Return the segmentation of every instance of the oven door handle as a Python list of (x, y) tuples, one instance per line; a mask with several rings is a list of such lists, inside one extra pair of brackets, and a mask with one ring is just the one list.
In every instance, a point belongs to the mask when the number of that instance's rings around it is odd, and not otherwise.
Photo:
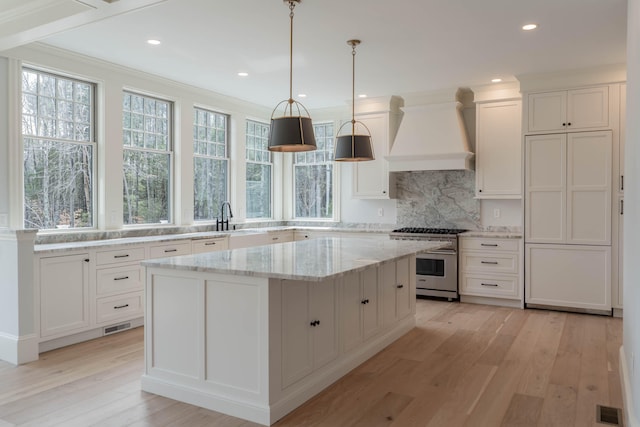
[(454, 254), (458, 253), (454, 250), (450, 249), (444, 249), (440, 250), (430, 250), (423, 253), (425, 254)]

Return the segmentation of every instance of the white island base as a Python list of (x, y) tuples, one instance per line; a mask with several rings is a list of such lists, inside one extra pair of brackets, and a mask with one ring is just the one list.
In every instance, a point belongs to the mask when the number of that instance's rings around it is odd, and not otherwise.
[(145, 331), (145, 373), (142, 379), (142, 390), (265, 425), (271, 425), (413, 328), (415, 323), (415, 255), (411, 254), (338, 274), (329, 278), (300, 280), (213, 273), (209, 271), (193, 271), (173, 265), (147, 264)]

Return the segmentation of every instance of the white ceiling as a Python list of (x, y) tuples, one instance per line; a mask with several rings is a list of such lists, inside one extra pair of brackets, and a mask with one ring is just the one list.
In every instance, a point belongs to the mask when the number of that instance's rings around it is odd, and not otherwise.
[[(411, 0), (403, 2), (387, 0), (304, 0), (295, 8), (293, 88), (295, 98), (311, 109), (343, 105), (351, 99), (351, 49), (345, 41), (354, 38), (362, 39), (356, 58), (356, 92), (370, 96), (397, 95), (487, 84), (496, 76), (512, 82), (517, 75), (624, 63), (626, 46), (626, 0)], [(155, 5), (111, 16), (104, 15), (85, 25), (73, 24), (64, 32), (58, 26), (51, 36), (37, 36), (45, 43), (271, 107), (289, 96), (289, 21), (287, 4), (280, 0), (155, 0)], [(104, 10), (144, 2), (140, 0), (119, 0), (111, 4), (90, 0), (75, 0)], [(530, 22), (539, 23), (539, 30), (523, 32), (520, 26)], [(161, 40), (161, 46), (150, 46), (145, 41), (150, 38)], [(239, 71), (249, 72), (248, 78), (237, 77)], [(307, 93), (307, 98), (298, 98), (298, 93)]]

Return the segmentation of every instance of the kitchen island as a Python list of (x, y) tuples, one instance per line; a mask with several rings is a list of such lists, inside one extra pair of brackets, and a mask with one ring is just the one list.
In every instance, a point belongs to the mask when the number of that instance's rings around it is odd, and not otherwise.
[(443, 246), (437, 242), (344, 238), (319, 238), (310, 240), (145, 261), (146, 273), (145, 302), (145, 371), (141, 381), (143, 390), (266, 425), (272, 424), (407, 332), (415, 326), (415, 254)]

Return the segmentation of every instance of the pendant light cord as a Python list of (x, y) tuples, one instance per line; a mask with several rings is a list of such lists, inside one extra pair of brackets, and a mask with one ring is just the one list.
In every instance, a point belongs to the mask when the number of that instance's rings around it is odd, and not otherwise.
[(288, 101), (289, 105), (290, 115), (293, 115), (292, 108), (293, 104), (292, 89), (292, 80), (293, 58), (293, 23), (295, 3), (291, 0), (289, 3), (290, 15), (289, 13), (290, 21), (290, 79), (290, 96)]

